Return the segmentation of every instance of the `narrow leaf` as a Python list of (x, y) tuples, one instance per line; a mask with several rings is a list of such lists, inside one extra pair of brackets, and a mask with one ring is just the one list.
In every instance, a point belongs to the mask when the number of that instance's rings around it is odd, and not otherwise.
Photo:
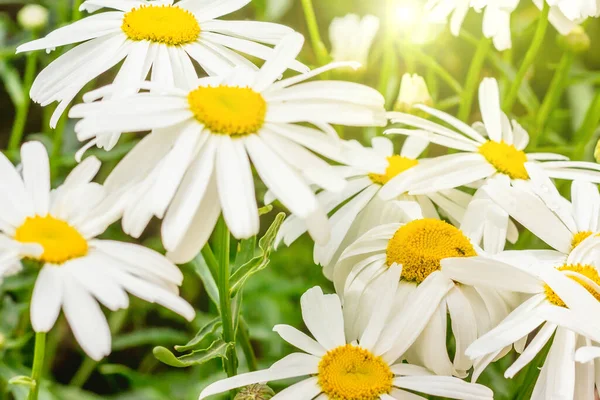
[(179, 352), (184, 352), (188, 351), (193, 350), (208, 336), (212, 334), (222, 325), (220, 317), (210, 321), (210, 322), (200, 329), (194, 338), (189, 341), (186, 345), (176, 346), (175, 345), (175, 349)]

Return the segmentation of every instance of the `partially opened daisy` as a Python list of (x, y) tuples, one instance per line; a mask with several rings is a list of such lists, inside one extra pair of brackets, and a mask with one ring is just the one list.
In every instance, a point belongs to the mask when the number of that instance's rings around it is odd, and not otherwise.
[[(393, 143), (386, 137), (377, 137), (372, 139), (372, 148), (367, 148), (354, 141), (345, 143), (343, 166), (334, 166), (340, 175), (345, 177), (348, 183), (343, 191), (336, 193), (322, 191), (316, 196), (327, 213), (332, 213), (330, 220), (332, 231), (331, 239), (325, 244), (315, 244), (314, 261), (325, 267), (324, 272), (328, 278), (332, 279), (333, 267), (343, 250), (365, 232), (383, 223), (394, 222), (407, 222), (423, 215), (432, 218), (439, 218), (436, 204), (445, 216), (458, 223), (462, 220), (464, 212), (471, 199), (467, 193), (454, 189), (417, 196), (402, 194), (390, 201), (384, 201), (379, 198), (378, 193), (384, 184), (397, 175), (407, 173), (419, 163), (419, 157), (428, 145), (427, 141), (413, 136), (406, 140), (399, 154), (394, 154)], [(307, 227), (303, 220), (294, 215), (287, 219), (280, 231), (280, 239), (289, 245), (305, 232)]]
[[(258, 72), (241, 67), (226, 75), (201, 79), (185, 90), (172, 88), (163, 93), (143, 93), (120, 99), (77, 105), (71, 111), (70, 116), (84, 118), (74, 127), (80, 140), (97, 139), (113, 131), (153, 131), (138, 144), (111, 173), (105, 184), (111, 191), (129, 186), (130, 201), (125, 209), (123, 224), (125, 231), (135, 237), (139, 236), (153, 216), (164, 218), (161, 237), (170, 257), (177, 262), (187, 262), (197, 254), (210, 235), (221, 211), (233, 236), (246, 239), (258, 233), (259, 221), (251, 164), (271, 192), (293, 213), (308, 222), (311, 235), (320, 243), (329, 240), (329, 230), (326, 217), (310, 187), (311, 183), (333, 192), (342, 190), (345, 183), (326, 162), (311, 152), (336, 160), (341, 159), (341, 143), (330, 123), (354, 126), (385, 126), (384, 98), (375, 90), (359, 84), (339, 81), (303, 82), (324, 71), (338, 66), (357, 66), (352, 63), (331, 64), (311, 72), (275, 82), (299, 52), (303, 42), (302, 35), (293, 34), (276, 48), (276, 53)], [(101, 93), (111, 87), (97, 90)], [(313, 126), (298, 125), (306, 122)]]
[(581, 243), (562, 264), (552, 263), (543, 250), (537, 256), (535, 251), (514, 252), (502, 261), (474, 258), (460, 265), (456, 261), (447, 262), (444, 268), (457, 269), (461, 266), (464, 282), (476, 285), (482, 285), (500, 290), (512, 290), (530, 295), (529, 299), (512, 312), (502, 323), (472, 344), (467, 350), (467, 354), (474, 358), (497, 355), (505, 346), (531, 337), (521, 355), (505, 373), (505, 377), (511, 378), (534, 359), (549, 341), (551, 346), (531, 399), (594, 399), (594, 377), (589, 374), (590, 369), (575, 365), (575, 349), (600, 339), (600, 324), (595, 317), (600, 311), (600, 282), (598, 252), (600, 238), (591, 237)]
[[(80, 8), (91, 12), (106, 8), (111, 10), (98, 13), (51, 32), (46, 37), (21, 45), (16, 52), (45, 49), (52, 50), (57, 47), (83, 42), (54, 61), (37, 76), (30, 93), (33, 100), (45, 106), (56, 101), (60, 102), (51, 120), (51, 126), (55, 126), (59, 118), (68, 105), (86, 84), (124, 60), (114, 81), (119, 90), (108, 97), (137, 92), (140, 83), (151, 72), (151, 81), (166, 85), (183, 85), (197, 78), (192, 59), (210, 75), (221, 74), (233, 66), (243, 65), (257, 68), (240, 53), (266, 60), (271, 56), (273, 49), (263, 44), (277, 45), (285, 35), (294, 32), (285, 26), (262, 22), (217, 20), (222, 16), (233, 12), (248, 4), (251, 0), (183, 0), (176, 3), (172, 0), (86, 0)], [(97, 143), (101, 147), (111, 148), (119, 137), (117, 133)], [(305, 66), (291, 59), (287, 66), (299, 71), (306, 71)]]
[[(406, 223), (393, 223), (381, 225), (369, 231), (345, 249), (333, 271), (333, 279), (337, 292), (343, 297), (345, 304), (353, 302), (383, 274), (396, 265), (402, 266), (400, 282), (388, 328), (397, 334), (396, 358), (404, 354), (409, 362), (425, 366), (439, 375), (454, 375), (465, 377), (473, 364), (465, 354), (466, 348), (478, 337), (492, 328), (508, 315), (516, 301), (511, 295), (491, 289), (462, 284), (460, 270), (445, 271), (443, 261), (454, 257), (459, 264), (482, 253), (461, 230), (442, 220), (430, 218), (422, 218)], [(451, 319), (452, 332), (456, 340), (456, 353), (452, 362), (446, 347), (448, 314)]]
[(108, 196), (103, 186), (90, 182), (100, 168), (100, 162), (91, 156), (71, 172), (61, 187), (51, 191), (48, 155), (40, 142), (30, 142), (23, 145), (21, 153), (23, 173), (21, 177), (6, 158), (0, 154), (0, 192), (0, 275), (17, 272), (21, 268), (20, 261), (25, 258), (38, 261), (41, 268), (34, 287), (31, 303), (31, 322), (35, 332), (48, 332), (54, 325), (62, 309), (77, 341), (91, 358), (98, 360), (111, 353), (111, 335), (107, 321), (98, 303), (113, 311), (126, 308), (129, 304), (128, 292), (144, 300), (162, 305), (190, 320), (194, 318), (194, 309), (177, 294), (184, 277), (179, 269), (159, 253), (139, 245), (95, 238), (120, 216), (122, 206), (117, 195)]
[[(483, 14), (482, 30), (485, 37), (493, 39), (493, 43), (498, 50), (505, 50), (512, 47), (510, 14), (519, 6), (520, 0), (428, 0), (425, 7), (429, 10), (430, 19), (435, 22), (444, 22), (449, 20), (450, 28), (453, 35), (458, 36), (468, 12), (471, 8)], [(561, 35), (567, 35), (584, 19), (590, 16), (595, 16), (597, 7), (595, 1), (583, 0), (546, 0), (551, 7), (549, 13), (549, 21)], [(544, 5), (544, 0), (533, 0), (534, 4), (541, 10)]]
[[(411, 392), (419, 392), (444, 398), (481, 400), (494, 398), (492, 391), (485, 386), (467, 383), (456, 378), (444, 376), (436, 376), (425, 368), (405, 363), (396, 363), (396, 357), (392, 356), (390, 345), (381, 339), (390, 332), (385, 323), (391, 308), (398, 281), (399, 267), (390, 269), (378, 279), (372, 291), (364, 296), (365, 300), (349, 311), (342, 307), (338, 295), (325, 295), (318, 286), (309, 290), (301, 297), (302, 316), (307, 327), (314, 339), (293, 327), (285, 325), (277, 325), (274, 329), (283, 339), (302, 351), (291, 354), (276, 363), (269, 369), (239, 375), (213, 383), (202, 391), (199, 399), (251, 384), (300, 377), (307, 377), (280, 392), (272, 398), (302, 400), (320, 399), (341, 400), (378, 399), (385, 400), (415, 398), (424, 398)], [(356, 322), (355, 315), (361, 315), (363, 319), (359, 332), (348, 327)]]
[[(480, 187), (491, 181), (496, 181), (506, 187), (516, 184), (531, 184), (535, 177), (529, 174), (526, 165), (532, 163), (538, 165), (551, 178), (572, 180), (579, 179), (599, 183), (600, 179), (600, 166), (594, 163), (569, 161), (567, 157), (558, 154), (546, 153), (528, 153), (524, 151), (529, 141), (528, 133), (513, 119), (512, 123), (501, 110), (498, 83), (494, 78), (485, 78), (481, 84), (479, 90), (480, 107), (483, 123), (477, 123), (472, 127), (447, 114), (423, 105), (415, 106), (452, 126), (454, 130), (411, 114), (389, 113), (392, 121), (406, 125), (414, 129), (399, 128), (391, 129), (386, 133), (420, 137), (458, 152), (424, 161), (407, 175), (399, 175), (386, 184), (381, 191), (382, 198), (389, 199), (407, 191), (411, 194), (423, 194), (467, 185), (476, 187)], [(517, 232), (504, 211), (493, 207), (493, 202), (483, 192), (478, 192), (474, 197), (481, 202), (473, 203), (465, 218), (465, 228), (478, 243), (482, 235), (485, 243), (485, 232), (480, 229), (476, 238), (477, 227), (489, 226), (490, 237), (490, 245), (484, 247), (491, 252), (501, 251), (507, 237), (512, 241), (516, 240)]]

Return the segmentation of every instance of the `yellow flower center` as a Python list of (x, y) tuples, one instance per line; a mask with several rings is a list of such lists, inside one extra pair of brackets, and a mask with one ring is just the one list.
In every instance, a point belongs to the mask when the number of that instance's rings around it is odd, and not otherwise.
[(195, 16), (188, 11), (176, 6), (164, 5), (151, 5), (147, 6), (142, 6), (125, 13), (121, 28), (128, 38), (135, 41), (140, 41), (147, 40), (151, 42), (160, 43), (173, 46), (182, 45), (194, 42), (198, 39), (201, 30), (198, 22)]
[(418, 164), (418, 160), (408, 158), (398, 155), (394, 155), (387, 158), (388, 166), (384, 174), (371, 173), (367, 176), (376, 184), (384, 185), (388, 182), (393, 178), (403, 172), (417, 165)]
[(59, 264), (74, 258), (85, 256), (88, 250), (88, 244), (85, 238), (74, 228), (66, 222), (48, 215), (44, 217), (38, 216), (32, 217), (28, 217), (25, 221), (16, 231), (15, 236), (15, 240), (24, 243), (36, 243), (41, 245), (44, 250), (43, 254), (39, 257), (40, 261)]
[(590, 231), (581, 231), (574, 235), (572, 241), (572, 249), (574, 249), (586, 239), (591, 236), (594, 233)]
[[(600, 285), (600, 276), (596, 268), (590, 265), (584, 265), (579, 264), (575, 265), (565, 265), (557, 269), (560, 271), (572, 271), (580, 274), (597, 284)], [(545, 293), (548, 300), (552, 303), (560, 307), (567, 307), (563, 300), (547, 285), (545, 285)], [(569, 276), (569, 278), (577, 282), (582, 286), (600, 302), (600, 293), (595, 290), (587, 281), (575, 276)]]
[(387, 245), (387, 265), (390, 266), (396, 263), (402, 266), (402, 273), (401, 278), (407, 281), (421, 283), (432, 273), (441, 269), (441, 259), (453, 257), (471, 257), (477, 255), (469, 239), (457, 228), (443, 221), (435, 219), (421, 219), (410, 222), (398, 229)]
[(495, 167), (497, 171), (506, 175), (513, 179), (519, 179), (528, 180), (529, 176), (525, 167), (525, 163), (527, 162), (527, 157), (524, 152), (516, 149), (515, 147), (504, 142), (498, 142), (488, 141), (479, 147), (479, 151), (491, 165)]
[(348, 344), (348, 345), (338, 347), (326, 353), (321, 360), (318, 367), (318, 382), (323, 392), (329, 399), (342, 400), (374, 400), (379, 399), (380, 395), (390, 393), (394, 375), (391, 371), (389, 365), (381, 358), (362, 348)]
[(228, 86), (219, 86), (217, 87), (199, 87), (188, 94), (188, 102), (195, 118), (213, 133), (234, 136), (240, 136), (257, 133), (264, 123), (267, 109), (267, 104), (261, 94), (249, 88)]

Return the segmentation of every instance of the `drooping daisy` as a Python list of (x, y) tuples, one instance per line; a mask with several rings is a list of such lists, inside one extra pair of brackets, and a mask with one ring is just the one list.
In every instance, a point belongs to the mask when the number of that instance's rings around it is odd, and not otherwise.
[(138, 245), (94, 238), (120, 217), (122, 206), (117, 200), (121, 195), (108, 196), (103, 186), (91, 182), (100, 167), (100, 162), (92, 156), (75, 168), (60, 187), (51, 191), (48, 154), (40, 142), (30, 142), (23, 145), (21, 152), (23, 171), (21, 177), (6, 158), (0, 153), (0, 192), (0, 275), (19, 272), (22, 258), (37, 260), (41, 268), (34, 287), (31, 303), (31, 322), (35, 332), (48, 332), (54, 325), (62, 309), (77, 341), (91, 358), (98, 360), (111, 352), (111, 336), (108, 324), (98, 302), (113, 311), (129, 307), (128, 292), (144, 300), (164, 306), (190, 320), (194, 318), (194, 309), (177, 294), (183, 278), (179, 269), (159, 253)]
[[(351, 311), (342, 306), (338, 295), (324, 295), (318, 286), (309, 290), (301, 297), (303, 319), (314, 339), (291, 326), (277, 325), (274, 329), (284, 340), (301, 350), (282, 359), (266, 370), (243, 374), (216, 382), (204, 389), (200, 396), (200, 400), (219, 393), (251, 384), (307, 376), (307, 378), (281, 391), (274, 398), (301, 400), (321, 399), (340, 400), (375, 399), (387, 400), (424, 397), (416, 395), (413, 391), (446, 398), (479, 400), (492, 399), (494, 393), (485, 386), (467, 383), (456, 378), (434, 375), (425, 368), (405, 363), (397, 363), (391, 351), (395, 344), (385, 340), (389, 334), (394, 335), (385, 324), (398, 284), (399, 267), (390, 269), (378, 279), (371, 293), (365, 295), (369, 300), (358, 304)], [(347, 317), (361, 314), (365, 318), (361, 329), (354, 334), (350, 327), (356, 319)]]
[[(503, 347), (527, 338), (539, 328), (515, 363), (505, 373), (505, 377), (511, 378), (536, 357), (550, 340), (551, 347), (535, 387), (531, 399), (559, 398), (569, 400), (594, 398), (594, 377), (589, 374), (590, 369), (575, 365), (575, 349), (600, 339), (600, 325), (594, 317), (600, 312), (600, 279), (597, 251), (600, 246), (600, 238), (588, 238), (570, 254), (565, 263), (552, 265), (542, 252), (542, 259), (536, 260), (535, 252), (526, 252), (528, 257), (519, 257), (519, 252), (515, 252), (503, 262), (474, 258), (460, 265), (465, 282), (497, 289), (507, 289), (528, 294), (530, 298), (513, 311), (502, 323), (472, 344), (467, 350), (467, 355), (474, 358), (497, 354)], [(444, 268), (459, 269), (459, 264), (453, 260), (445, 263)]]
[[(395, 223), (381, 225), (367, 232), (344, 250), (334, 268), (333, 279), (336, 289), (346, 303), (354, 302), (361, 293), (390, 268), (398, 264), (403, 268), (391, 320), (388, 324), (390, 330), (397, 332), (398, 347), (394, 356), (399, 357), (406, 352), (405, 357), (409, 362), (424, 366), (440, 375), (454, 375), (465, 377), (473, 364), (465, 354), (466, 349), (475, 339), (495, 326), (508, 315), (516, 301), (511, 295), (491, 289), (462, 284), (460, 271), (446, 271), (443, 264), (444, 259), (456, 258), (458, 263), (476, 256), (482, 253), (461, 230), (446, 222), (431, 218), (421, 218), (405, 224)], [(446, 346), (448, 313), (451, 319), (453, 334), (456, 340), (456, 350), (454, 361), (450, 359)]]
[[(246, 5), (251, 0), (217, 0), (208, 2), (200, 0), (183, 0), (176, 3), (172, 0), (86, 0), (80, 9), (92, 12), (105, 8), (112, 10), (93, 15), (51, 32), (45, 37), (19, 46), (17, 52), (54, 48), (75, 43), (85, 42), (64, 54), (52, 63), (37, 76), (30, 93), (32, 99), (44, 106), (58, 100), (59, 104), (50, 122), (53, 128), (68, 105), (86, 84), (125, 59), (113, 83), (121, 89), (110, 94), (114, 97), (137, 92), (141, 83), (151, 71), (151, 80), (166, 86), (176, 85), (180, 86), (197, 79), (192, 59), (210, 75), (221, 74), (233, 66), (243, 65), (257, 69), (239, 52), (265, 60), (271, 56), (273, 49), (260, 43), (275, 45), (293, 30), (284, 26), (271, 23), (248, 21), (227, 21), (216, 19), (235, 11)], [(101, 147), (112, 148), (118, 138), (118, 134), (113, 134), (96, 143)], [(299, 71), (306, 71), (305, 66), (291, 59), (287, 66)]]
[[(518, 6), (521, 0), (428, 0), (425, 7), (429, 10), (430, 19), (435, 22), (441, 23), (449, 20), (451, 33), (455, 36), (459, 35), (463, 23), (470, 8), (483, 13), (482, 31), (485, 37), (492, 38), (496, 49), (502, 51), (512, 47), (510, 18), (512, 13)], [(561, 35), (567, 35), (584, 19), (595, 14), (596, 5), (594, 1), (584, 0), (546, 0), (550, 6), (549, 21)], [(544, 0), (533, 0), (534, 4), (541, 10), (544, 5)]]
[(338, 17), (334, 18), (329, 27), (329, 35), (332, 46), (331, 55), (334, 61), (357, 61), (366, 66), (370, 49), (374, 39), (379, 29), (379, 19), (372, 15), (368, 15), (362, 18), (355, 14), (349, 14), (343, 17)]
[[(332, 212), (330, 221), (332, 232), (330, 240), (325, 244), (316, 244), (314, 250), (314, 259), (316, 263), (325, 267), (324, 272), (328, 278), (332, 278), (333, 268), (342, 251), (364, 233), (374, 227), (388, 222), (407, 222), (423, 215), (432, 218), (439, 218), (435, 205), (439, 207), (443, 214), (459, 224), (462, 219), (465, 210), (471, 199), (471, 195), (455, 189), (425, 195), (413, 196), (402, 194), (391, 201), (382, 201), (377, 194), (382, 186), (396, 175), (407, 173), (419, 163), (419, 157), (428, 145), (428, 141), (413, 137), (408, 138), (399, 154), (394, 154), (393, 144), (388, 138), (377, 137), (372, 139), (372, 148), (367, 148), (354, 141), (345, 143), (345, 165), (334, 167), (348, 182), (345, 189), (338, 193), (322, 191), (316, 196), (327, 214)], [(303, 220), (294, 215), (288, 218), (280, 230), (279, 238), (288, 246), (305, 232), (307, 227)]]
[[(392, 121), (404, 124), (412, 128), (391, 129), (386, 133), (420, 137), (435, 143), (458, 151), (458, 152), (422, 162), (412, 171), (412, 175), (398, 176), (387, 183), (381, 191), (382, 198), (389, 199), (407, 191), (411, 194), (423, 194), (467, 185), (476, 187), (480, 187), (491, 181), (496, 181), (506, 187), (511, 185), (535, 184), (534, 179), (528, 172), (526, 165), (530, 163), (536, 164), (551, 178), (574, 180), (579, 179), (599, 183), (600, 179), (600, 166), (594, 163), (569, 161), (567, 157), (558, 154), (546, 153), (524, 153), (529, 140), (528, 134), (514, 119), (511, 123), (506, 115), (501, 111), (498, 84), (494, 78), (485, 78), (481, 84), (479, 90), (480, 107), (483, 123), (477, 123), (472, 127), (447, 114), (423, 105), (415, 107), (443, 120), (457, 130), (454, 130), (416, 116), (402, 113), (389, 113)], [(469, 225), (468, 232), (476, 231), (476, 226), (481, 226), (481, 216), (491, 213), (490, 217), (485, 219), (492, 237), (490, 248), (485, 247), (487, 251), (494, 252), (491, 248), (502, 249), (506, 238), (516, 239), (516, 231), (509, 223), (508, 215), (502, 210), (490, 208), (494, 203), (480, 190), (474, 197), (481, 202), (473, 204), (465, 219), (465, 224)], [(480, 238), (473, 237), (477, 242)]]
[[(105, 184), (112, 191), (128, 184), (131, 200), (124, 211), (123, 230), (135, 237), (139, 236), (153, 215), (163, 219), (162, 238), (171, 258), (177, 262), (187, 262), (197, 254), (210, 235), (221, 211), (233, 235), (238, 238), (246, 238), (258, 234), (259, 221), (251, 166), (251, 162), (268, 188), (291, 212), (308, 221), (310, 234), (320, 243), (328, 240), (329, 230), (327, 219), (309, 185), (313, 184), (333, 192), (342, 190), (346, 182), (325, 162), (310, 151), (335, 160), (342, 158), (340, 140), (329, 123), (357, 126), (385, 125), (384, 98), (377, 91), (362, 85), (338, 81), (302, 82), (331, 68), (356, 64), (332, 64), (305, 74), (275, 82), (298, 53), (304, 40), (300, 34), (293, 34), (276, 48), (276, 54), (257, 72), (240, 67), (227, 75), (201, 79), (187, 90), (171, 88), (165, 93), (142, 93), (126, 98), (74, 106), (70, 116), (85, 118), (74, 127), (80, 140), (101, 137), (112, 131), (153, 131), (138, 144), (113, 171)], [(296, 124), (302, 122), (311, 123), (315, 128)]]

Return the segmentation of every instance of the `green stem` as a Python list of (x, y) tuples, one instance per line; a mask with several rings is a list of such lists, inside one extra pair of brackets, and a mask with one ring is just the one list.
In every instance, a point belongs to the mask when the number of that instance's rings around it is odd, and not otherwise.
[(552, 113), (556, 108), (564, 91), (569, 74), (571, 66), (575, 58), (574, 52), (567, 51), (563, 55), (558, 66), (546, 95), (540, 108), (537, 114), (536, 123), (536, 128), (530, 136), (530, 145), (532, 148), (536, 148), (544, 132), (544, 130)]
[[(85, 384), (99, 363), (87, 356), (69, 383), (70, 386), (81, 387)], [(125, 323), (128, 312), (126, 309), (112, 313), (109, 319), (109, 324), (110, 330), (113, 335), (119, 332)]]
[(201, 253), (209, 268), (213, 277), (216, 277), (218, 273), (219, 269), (219, 265), (217, 260), (209, 244), (208, 243), (202, 248)]
[(394, 0), (386, 0), (386, 11), (385, 32), (383, 47), (383, 57), (378, 88), (379, 92), (385, 96), (387, 106), (391, 105), (393, 94), (390, 88), (390, 79), (393, 73), (395, 57), (394, 40), (394, 24), (393, 15)]
[[(230, 292), (230, 233), (223, 217), (220, 218), (215, 229), (215, 246), (217, 253), (217, 259), (219, 264), (219, 268), (217, 276), (217, 281), (219, 292), (220, 311), (222, 323), (223, 339), (226, 343), (235, 343), (235, 331), (233, 321), (233, 317)], [(225, 371), (229, 377), (236, 375), (237, 371), (237, 360), (235, 346), (231, 346), (226, 359), (224, 359)]]
[(83, 0), (74, 0), (73, 3), (72, 18), (73, 23), (81, 18), (81, 13), (80, 8), (82, 1)]
[(462, 93), (463, 89), (460, 83), (449, 73), (432, 57), (415, 47), (410, 49), (410, 50), (418, 62), (426, 66), (431, 70), (441, 79), (447, 83), (450, 88), (451, 88), (458, 94)]
[(258, 369), (256, 357), (252, 346), (251, 341), (249, 334), (249, 329), (244, 319), (240, 317), (238, 332), (238, 339), (244, 353), (248, 367), (249, 371), (255, 371)]
[(35, 76), (38, 57), (38, 52), (29, 52), (26, 57), (26, 64), (23, 82), (23, 99), (21, 103), (15, 106), (17, 107), (15, 120), (10, 137), (8, 149), (13, 151), (18, 150), (21, 143), (31, 103), (29, 93)]
[(491, 46), (491, 40), (483, 37), (479, 42), (469, 68), (464, 88), (458, 113), (458, 117), (460, 120), (467, 121), (471, 113), (473, 101), (480, 81), (481, 73), (488, 51)]
[(503, 103), (503, 109), (508, 112), (513, 106), (515, 102), (522, 83), (531, 66), (534, 62), (538, 54), (544, 39), (548, 24), (548, 18), (550, 7), (547, 2), (544, 2), (544, 7), (539, 19), (535, 33), (530, 46), (521, 65), (505, 99)]
[(586, 149), (593, 137), (600, 123), (600, 92), (595, 95), (595, 96), (587, 112), (584, 120), (581, 126), (577, 132), (574, 139), (578, 144), (574, 151), (573, 158), (577, 160), (582, 160), (585, 156)]
[(309, 33), (310, 38), (312, 43), (313, 50), (315, 53), (319, 66), (327, 65), (329, 58), (328, 52), (321, 38), (317, 21), (313, 5), (311, 0), (302, 0), (302, 4)]
[(46, 340), (46, 333), (38, 332), (35, 337), (35, 341), (34, 358), (32, 370), (31, 378), (34, 384), (29, 393), (28, 400), (37, 400), (38, 398), (39, 392), (41, 385), (42, 372), (44, 363), (45, 348)]

